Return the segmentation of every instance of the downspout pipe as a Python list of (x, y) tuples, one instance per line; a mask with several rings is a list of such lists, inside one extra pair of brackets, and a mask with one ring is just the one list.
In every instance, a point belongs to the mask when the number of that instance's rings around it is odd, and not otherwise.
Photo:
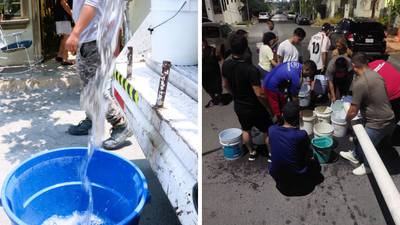
[(383, 196), (385, 200), (387, 206), (396, 225), (400, 225), (400, 194), (397, 188), (388, 172), (374, 146), (365, 130), (365, 129), (361, 123), (358, 123), (353, 120), (352, 122), (352, 126), (366, 158), (367, 159), (373, 174)]

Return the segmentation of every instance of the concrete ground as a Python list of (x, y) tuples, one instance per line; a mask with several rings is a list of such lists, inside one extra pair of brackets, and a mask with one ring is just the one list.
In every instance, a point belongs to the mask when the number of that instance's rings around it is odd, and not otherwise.
[[(354, 145), (346, 138), (336, 139), (338, 145), (335, 149), (333, 162), (322, 167), (322, 172), (325, 177), (324, 182), (320, 185), (309, 195), (302, 197), (284, 197), (275, 187), (275, 183), (267, 170), (267, 158), (259, 157), (254, 163), (247, 160), (247, 155), (235, 161), (225, 160), (218, 139), (218, 133), (226, 128), (241, 127), (233, 110), (233, 104), (225, 106), (216, 106), (206, 109), (204, 105), (210, 99), (203, 90), (203, 123), (203, 132), (203, 223), (211, 225), (230, 224), (234, 225), (249, 224), (274, 224), (337, 225), (341, 224), (366, 225), (394, 224), (372, 174), (365, 176), (354, 176), (350, 171), (356, 167), (337, 155), (338, 151), (351, 149)], [(381, 156), (396, 184), (400, 189), (400, 164), (399, 149), (383, 148)], [(265, 25), (258, 24), (248, 29), (249, 33), (250, 47), (253, 51), (253, 62), (258, 62), (257, 54), (255, 54), (255, 43), (259, 41)], [(276, 25), (281, 36), (280, 41), (289, 37), (297, 25), (289, 23), (277, 24)], [(307, 54), (305, 50), (311, 35), (317, 32), (319, 28), (307, 26), (301, 26), (307, 31), (307, 36), (302, 45), (302, 51)]]
[[(35, 71), (39, 74), (29, 75), (9, 76), (0, 73), (0, 87), (10, 80), (14, 82), (18, 81), (22, 84), (14, 87), (13, 91), (7, 91), (6, 87), (0, 94), (0, 182), (1, 184), (9, 172), (23, 161), (41, 151), (64, 147), (87, 146), (88, 136), (70, 136), (66, 132), (69, 125), (78, 123), (84, 116), (84, 112), (79, 109), (79, 102), (78, 83), (74, 83), (79, 78), (74, 72), (74, 68), (59, 67), (51, 61), (39, 67), (46, 67), (45, 72)], [(155, 225), (160, 224), (176, 225), (180, 224), (175, 213), (152, 170), (135, 138), (131, 136), (130, 140), (132, 144), (114, 152), (137, 164), (144, 173), (148, 181), (151, 194), (151, 202), (145, 206), (139, 225)], [(11, 223), (0, 206), (0, 225), (11, 225)], [(22, 85), (23, 81), (27, 84), (27, 80), (39, 81), (40, 89), (34, 89)]]

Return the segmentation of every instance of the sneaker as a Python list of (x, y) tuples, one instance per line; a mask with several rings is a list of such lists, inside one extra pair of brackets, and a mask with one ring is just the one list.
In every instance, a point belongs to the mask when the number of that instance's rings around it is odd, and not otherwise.
[(69, 127), (68, 132), (69, 134), (78, 136), (83, 135), (88, 135), (89, 131), (92, 127), (92, 121), (88, 118), (83, 119), (85, 120), (80, 121), (78, 125), (72, 125)]
[(361, 165), (352, 171), (353, 174), (359, 176), (364, 175), (368, 173), (371, 173), (371, 169), (365, 166), (363, 162)]
[(342, 151), (338, 154), (344, 158), (350, 161), (355, 164), (357, 164), (360, 162), (355, 158), (354, 154), (354, 151), (350, 151), (344, 152), (346, 151)]
[(205, 108), (207, 108), (211, 107), (215, 105), (213, 100), (210, 100), (205, 106)]
[(254, 153), (250, 153), (249, 156), (248, 160), (251, 161), (255, 161), (257, 157), (257, 153), (255, 150)]
[(114, 127), (113, 126), (110, 138), (104, 141), (103, 144), (103, 148), (109, 150), (114, 150), (118, 149), (124, 145), (128, 137), (132, 136), (133, 132), (126, 126), (125, 125), (122, 125)]

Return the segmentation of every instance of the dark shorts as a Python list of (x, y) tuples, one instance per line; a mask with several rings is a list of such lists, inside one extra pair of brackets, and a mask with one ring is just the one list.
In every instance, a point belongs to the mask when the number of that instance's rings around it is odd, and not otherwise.
[(250, 131), (252, 127), (256, 127), (259, 131), (265, 133), (267, 132), (269, 127), (272, 125), (272, 121), (270, 116), (268, 112), (264, 111), (265, 112), (249, 113), (240, 113), (236, 112), (237, 115), (243, 131)]
[(394, 99), (390, 101), (391, 105), (392, 105), (392, 109), (395, 115), (395, 120), (396, 118), (395, 122), (398, 123), (400, 120), (400, 98), (396, 98), (398, 99)]

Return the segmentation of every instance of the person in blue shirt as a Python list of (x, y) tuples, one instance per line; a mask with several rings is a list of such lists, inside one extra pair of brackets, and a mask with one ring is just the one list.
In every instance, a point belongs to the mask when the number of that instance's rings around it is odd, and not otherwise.
[(298, 62), (293, 61), (287, 62), (280, 64), (276, 67), (270, 72), (266, 74), (263, 83), (263, 88), (268, 101), (272, 109), (274, 115), (280, 118), (282, 114), (281, 110), (286, 102), (286, 97), (290, 96), (293, 100), (297, 100), (298, 93), (299, 93), (302, 81), (302, 78), (308, 77), (312, 78), (315, 74), (317, 69), (316, 65), (313, 61), (309, 60), (302, 64)]
[(294, 102), (288, 102), (283, 108), (283, 115), (284, 123), (282, 126), (274, 125), (270, 127), (268, 131), (269, 135), (268, 143), (269, 143), (271, 154), (271, 162), (269, 165), (269, 172), (276, 182), (277, 189), (283, 194), (287, 196), (297, 196), (309, 194), (314, 190), (315, 186), (321, 183), (324, 179), (323, 175), (320, 173), (321, 169), (319, 162), (313, 159), (313, 152), (311, 148), (309, 138), (306, 132), (298, 128), (300, 116), (300, 110), (298, 105)]

